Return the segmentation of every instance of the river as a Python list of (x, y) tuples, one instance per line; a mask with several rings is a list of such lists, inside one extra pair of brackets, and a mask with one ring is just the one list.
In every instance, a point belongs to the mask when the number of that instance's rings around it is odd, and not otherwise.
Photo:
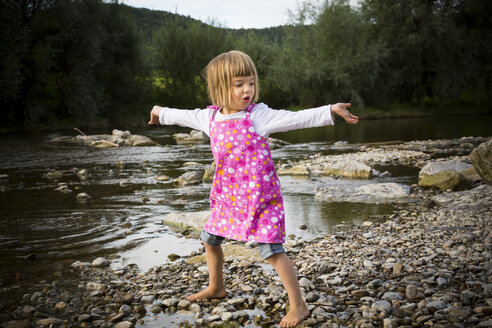
[[(159, 143), (160, 147), (125, 147), (101, 149), (49, 142), (50, 138), (77, 133), (66, 132), (48, 133), (14, 133), (0, 135), (0, 174), (8, 174), (10, 178), (5, 189), (0, 194), (0, 286), (8, 287), (14, 296), (0, 305), (9, 307), (17, 302), (17, 298), (33, 281), (58, 279), (66, 274), (74, 261), (90, 261), (100, 256), (111, 259), (113, 268), (134, 263), (144, 270), (166, 261), (169, 254), (185, 255), (200, 248), (200, 241), (177, 235), (160, 222), (167, 213), (179, 211), (200, 211), (208, 208), (208, 194), (210, 185), (205, 184), (177, 189), (171, 182), (156, 181), (155, 177), (164, 175), (175, 178), (189, 170), (205, 170), (213, 160), (209, 145), (182, 146), (175, 143), (171, 134), (190, 131), (179, 127), (159, 127), (130, 131), (134, 134), (147, 135)], [(354, 151), (350, 144), (358, 143), (456, 138), (466, 136), (491, 136), (492, 116), (395, 119), (361, 121), (356, 127), (339, 122), (333, 126), (280, 133), (272, 136), (292, 143), (273, 152), (273, 158), (278, 163), (315, 154), (335, 154)], [(361, 222), (392, 213), (396, 205), (317, 201), (313, 198), (315, 186), (326, 183), (349, 184), (363, 183), (359, 181), (326, 178), (304, 179), (282, 176), (281, 181), (285, 200), (287, 232), (309, 239), (319, 235), (332, 233), (338, 225), (347, 222)], [(418, 169), (410, 167), (384, 167), (376, 169), (390, 171), (392, 177), (388, 180), (410, 185), (417, 182)], [(86, 203), (77, 202), (76, 194), (87, 192), (92, 198)], [(57, 180), (49, 180), (45, 174), (51, 171), (60, 171), (63, 176)], [(65, 193), (54, 190), (64, 181), (73, 192)], [(76, 173), (85, 168), (89, 174), (88, 180), (81, 180)], [(335, 141), (349, 141), (348, 146), (334, 146)], [(196, 162), (195, 166), (183, 166), (187, 162)], [(101, 134), (112, 131), (96, 131)]]

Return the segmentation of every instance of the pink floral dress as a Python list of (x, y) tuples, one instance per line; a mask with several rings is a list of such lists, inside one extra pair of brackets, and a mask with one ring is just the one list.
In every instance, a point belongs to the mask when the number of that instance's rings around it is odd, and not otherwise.
[(210, 195), (211, 214), (203, 229), (211, 234), (231, 239), (245, 241), (253, 241), (263, 243), (285, 243), (285, 215), (279, 180), (275, 170), (269, 146), (268, 139), (257, 134), (250, 118), (250, 114), (256, 105), (250, 104), (246, 110), (246, 118), (215, 122), (214, 119), (219, 107), (211, 107), (213, 111), (209, 129), (212, 150), (216, 167), (215, 175)]

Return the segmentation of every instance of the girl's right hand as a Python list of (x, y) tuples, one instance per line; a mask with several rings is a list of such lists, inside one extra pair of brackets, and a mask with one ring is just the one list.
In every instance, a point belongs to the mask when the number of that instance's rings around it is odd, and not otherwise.
[(151, 109), (150, 117), (150, 121), (147, 123), (150, 125), (154, 125), (159, 124), (159, 120), (160, 112), (162, 109), (162, 107), (158, 106), (154, 106), (152, 110)]

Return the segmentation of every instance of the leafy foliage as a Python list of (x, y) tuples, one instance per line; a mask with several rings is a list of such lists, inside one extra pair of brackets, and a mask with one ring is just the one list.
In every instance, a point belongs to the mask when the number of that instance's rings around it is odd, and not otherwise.
[(208, 104), (205, 81), (201, 74), (209, 60), (219, 53), (233, 49), (243, 50), (251, 56), (258, 68), (260, 87), (260, 100), (275, 108), (300, 106), (309, 107), (339, 101), (349, 101), (361, 106), (382, 107), (397, 104), (435, 109), (467, 106), (490, 110), (492, 91), (492, 2), (485, 0), (363, 0), (358, 7), (350, 6), (347, 0), (303, 1), (292, 15), (292, 25), (263, 29), (235, 30), (222, 27), (213, 22), (205, 23), (176, 14), (129, 7), (116, 1), (88, 0), (0, 0), (0, 120), (4, 126), (48, 128), (62, 121), (88, 125), (100, 120), (118, 123), (124, 115), (143, 119), (152, 103), (185, 108), (202, 107)]

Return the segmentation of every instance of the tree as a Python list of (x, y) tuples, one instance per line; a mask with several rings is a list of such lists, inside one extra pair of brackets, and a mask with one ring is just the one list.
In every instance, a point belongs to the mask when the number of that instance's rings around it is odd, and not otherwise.
[[(372, 87), (382, 67), (383, 61), (386, 56), (386, 49), (384, 43), (370, 39), (368, 31), (369, 23), (363, 20), (360, 12), (350, 6), (348, 1), (342, 0), (324, 1), (320, 6), (315, 6), (305, 2), (296, 14), (299, 26), (291, 31), (284, 42), (284, 51), (276, 67), (276, 74), (279, 80), (283, 82), (283, 87), (292, 93), (297, 94), (302, 105), (320, 105), (338, 100), (343, 101), (350, 101), (356, 104), (364, 104), (364, 96)], [(303, 25), (307, 18), (314, 23), (310, 25)]]
[(155, 33), (155, 39), (157, 54), (156, 63), (162, 78), (161, 83), (163, 101), (166, 105), (186, 108), (203, 106), (208, 103), (205, 80), (201, 77), (201, 73), (211, 59), (226, 49), (227, 36), (225, 31), (207, 26), (200, 22), (193, 22), (186, 27), (182, 27), (176, 21), (172, 20)]

